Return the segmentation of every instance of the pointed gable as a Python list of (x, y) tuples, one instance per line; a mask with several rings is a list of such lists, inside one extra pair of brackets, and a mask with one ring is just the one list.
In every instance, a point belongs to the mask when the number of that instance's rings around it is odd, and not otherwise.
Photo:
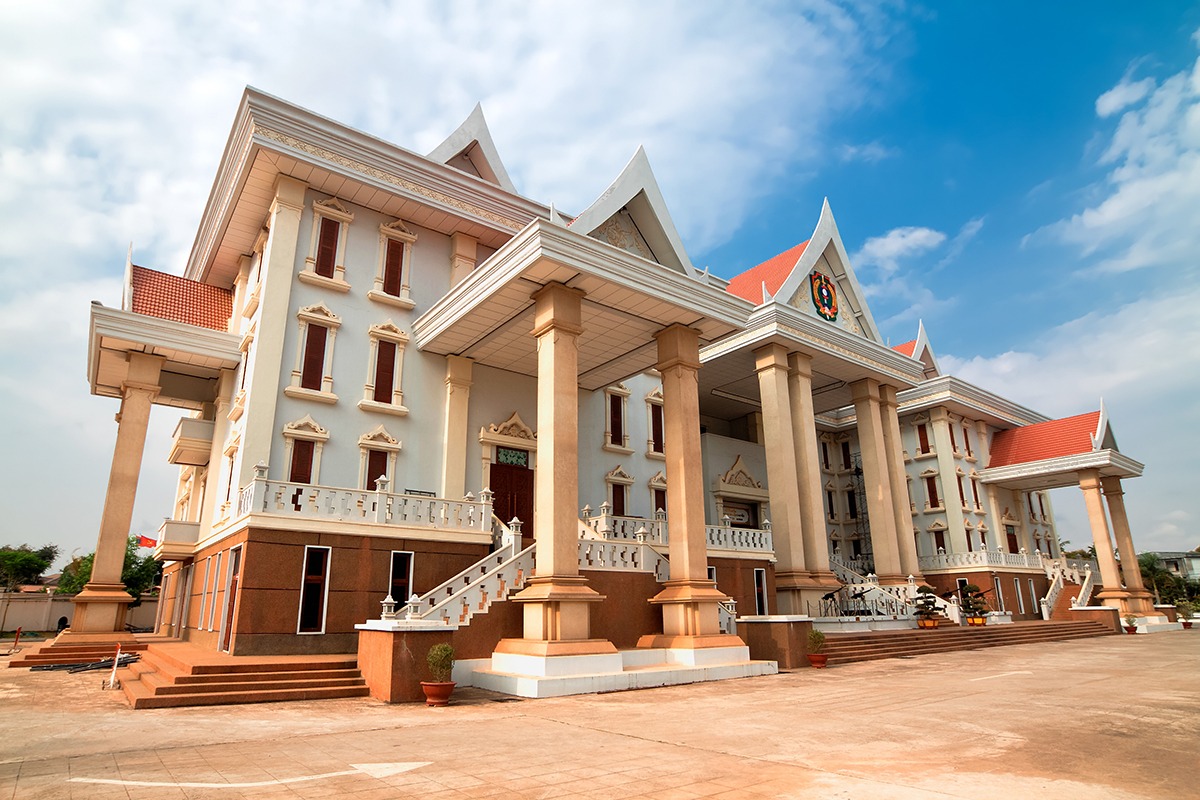
[[(1094, 452), (1100, 449), (1115, 449), (1115, 441), (1111, 438), (1105, 416), (1100, 410), (1066, 418), (1048, 421), (1013, 429), (997, 432), (992, 439), (988, 469)], [(1113, 447), (1105, 447), (1107, 439)]]
[(924, 366), (923, 372), (927, 379), (939, 376), (941, 373), (926, 332), (923, 325), (923, 321), (919, 321), (918, 335), (916, 339), (892, 347), (891, 349), (916, 360), (921, 361)]
[(805, 241), (732, 278), (726, 288), (728, 292), (744, 299), (756, 305), (767, 301), (776, 294), (804, 252), (809, 242)]
[(893, 350), (902, 354), (908, 357), (913, 357), (917, 342), (915, 339), (908, 342), (898, 345), (892, 347)]
[(473, 175), (515, 194), (516, 189), (504, 167), (485, 120), (481, 104), (477, 104), (465, 121), (426, 157), (432, 160), (442, 163)]
[(684, 248), (654, 176), (644, 149), (640, 147), (618, 177), (600, 197), (569, 224), (572, 229), (695, 278), (696, 272)]

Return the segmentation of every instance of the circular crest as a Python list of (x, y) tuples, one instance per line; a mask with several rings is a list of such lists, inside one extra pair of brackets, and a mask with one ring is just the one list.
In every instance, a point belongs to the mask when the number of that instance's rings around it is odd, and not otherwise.
[(834, 285), (830, 278), (815, 271), (810, 277), (813, 303), (818, 314), (826, 320), (835, 321), (838, 313), (836, 290)]

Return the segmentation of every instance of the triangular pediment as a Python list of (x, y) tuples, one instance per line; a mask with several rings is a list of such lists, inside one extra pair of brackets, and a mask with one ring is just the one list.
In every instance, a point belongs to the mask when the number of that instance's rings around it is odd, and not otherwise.
[(617, 178), (599, 198), (570, 223), (571, 229), (692, 277), (696, 277), (696, 272), (684, 248), (652, 171), (644, 149), (640, 147)]
[(399, 441), (389, 433), (382, 424), (370, 432), (363, 435), (359, 438), (359, 445), (365, 447), (372, 447), (380, 449), (393, 450), (399, 450), (401, 446)]
[(502, 162), (487, 125), (481, 105), (477, 104), (465, 121), (426, 157), (472, 175), (515, 194), (516, 190)]
[(784, 281), (772, 299), (787, 304), (809, 315), (880, 344), (883, 343), (847, 254), (827, 199), (826, 198), (815, 230)]
[(524, 423), (518, 412), (514, 412), (505, 422), (490, 425), (485, 429), (481, 431), (481, 437), (488, 433), (494, 436), (504, 436), (531, 441), (535, 441), (536, 435), (532, 429)]
[(745, 463), (741, 454), (737, 454), (733, 464), (723, 475), (719, 476), (719, 483), (724, 486), (738, 486), (750, 489), (762, 489), (762, 484), (753, 475)]
[(634, 484), (634, 478), (624, 470), (622, 466), (619, 465), (605, 475), (606, 482), (630, 485)]

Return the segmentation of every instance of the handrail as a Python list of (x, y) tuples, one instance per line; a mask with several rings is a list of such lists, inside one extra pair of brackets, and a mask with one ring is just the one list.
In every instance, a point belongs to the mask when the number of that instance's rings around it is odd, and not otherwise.
[(1085, 568), (1085, 576), (1080, 589), (1076, 597), (1072, 602), (1072, 607), (1082, 607), (1087, 605), (1090, 601), (1091, 594), (1094, 588), (1096, 572), (1087, 565)]

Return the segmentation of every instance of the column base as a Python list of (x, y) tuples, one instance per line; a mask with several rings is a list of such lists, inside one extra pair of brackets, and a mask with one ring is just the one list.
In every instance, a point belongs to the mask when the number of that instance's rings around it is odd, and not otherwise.
[(908, 581), (908, 577), (898, 573), (896, 574), (877, 574), (877, 580), (880, 586), (886, 586), (907, 585)]
[(820, 615), (819, 604), (825, 595), (842, 587), (842, 582), (831, 572), (790, 572), (776, 575), (776, 613), (784, 615)]
[(75, 606), (72, 622), (68, 630), (75, 636), (82, 634), (99, 634), (112, 638), (114, 634), (125, 634), (124, 626), (128, 607), (134, 599), (126, 590), (123, 584), (111, 584), (89, 583), (72, 600)]
[[(743, 644), (738, 637), (721, 633), (719, 623), (718, 604), (729, 599), (727, 595), (713, 587), (712, 583), (706, 580), (666, 581), (663, 590), (648, 602), (662, 606), (664, 623), (662, 635), (643, 636), (638, 646), (669, 647), (701, 647), (734, 646)], [(679, 641), (679, 645), (663, 644), (642, 644), (649, 640), (660, 641)]]
[(1157, 615), (1158, 613), (1154, 608), (1153, 599), (1149, 592), (1143, 591), (1133, 591), (1122, 589), (1103, 589), (1096, 596), (1102, 605), (1118, 608), (1122, 617), (1129, 615), (1140, 617)]
[(509, 598), (512, 602), (524, 604), (524, 636), (522, 640), (505, 640), (550, 643), (570, 643), (590, 641), (590, 605), (606, 598), (589, 587), (585, 578), (578, 576), (536, 576), (529, 579), (524, 589)]

